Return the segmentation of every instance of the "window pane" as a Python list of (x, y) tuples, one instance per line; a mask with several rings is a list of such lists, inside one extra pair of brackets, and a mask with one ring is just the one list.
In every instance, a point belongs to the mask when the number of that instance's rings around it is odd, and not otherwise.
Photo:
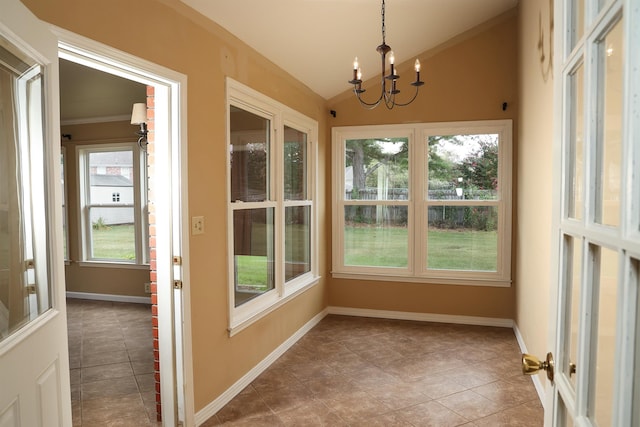
[(135, 239), (134, 212), (133, 207), (92, 207), (89, 214), (91, 226), (90, 251), (90, 257), (93, 259), (108, 260), (115, 260), (129, 262), (136, 262)]
[[(582, 250), (581, 239), (567, 236), (565, 241), (567, 254), (566, 259), (567, 265), (565, 269), (567, 283), (565, 283), (568, 292), (567, 296), (565, 313), (567, 325), (566, 326), (565, 351), (568, 352), (568, 360), (565, 361), (566, 365), (562, 368), (566, 372), (570, 372), (569, 363), (577, 364), (578, 354), (579, 318), (580, 291), (581, 289)], [(571, 383), (575, 388), (577, 375), (574, 374), (569, 376)]]
[[(633, 384), (634, 384), (632, 405), (633, 409), (633, 418), (632, 425), (640, 425), (640, 340), (636, 339), (635, 342), (635, 362)], [(640, 287), (640, 260), (636, 259), (630, 259), (630, 269), (628, 273), (628, 279), (631, 286), (637, 289)], [(636, 300), (636, 314), (635, 325), (636, 337), (640, 332), (640, 293), (637, 293)]]
[(584, 34), (584, 22), (585, 18), (584, 13), (584, 0), (572, 0), (571, 3), (570, 32), (571, 30), (571, 47), (573, 48), (582, 37)]
[(603, 127), (601, 137), (598, 144), (599, 160), (596, 176), (597, 186), (599, 190), (596, 201), (596, 222), (613, 226), (619, 226), (621, 185), (622, 137), (622, 104), (623, 82), (622, 78), (623, 64), (622, 30), (623, 24), (622, 19), (613, 28), (599, 46), (602, 66), (600, 102), (604, 105), (601, 111)]
[(344, 266), (397, 267), (408, 267), (408, 206), (357, 205), (355, 206), (345, 206), (344, 251)]
[(584, 133), (583, 129), (584, 117), (584, 97), (583, 93), (584, 71), (582, 64), (570, 77), (570, 101), (571, 105), (570, 114), (572, 114), (570, 127), (569, 148), (569, 159), (567, 183), (568, 207), (568, 216), (572, 218), (579, 219), (583, 219), (584, 201), (584, 180), (583, 176), (584, 160)]
[(497, 227), (498, 223), (497, 207), (481, 206), (430, 206), (428, 212), (427, 255), (427, 269), (481, 271), (497, 271), (498, 241)]
[(594, 262), (599, 262), (595, 269), (599, 273), (597, 279), (599, 284), (595, 289), (599, 288), (597, 316), (597, 344), (595, 382), (594, 388), (595, 392), (595, 400), (592, 406), (595, 413), (595, 418), (599, 426), (611, 425), (612, 420), (614, 376), (614, 370), (616, 339), (617, 288), (618, 280), (618, 260), (617, 253), (609, 249), (600, 248), (599, 255)]
[(285, 200), (304, 200), (308, 199), (307, 194), (307, 134), (286, 126), (284, 128), (285, 139), (284, 144), (284, 196)]
[(477, 134), (475, 135), (460, 135), (428, 136), (428, 199), (435, 200), (498, 200), (498, 134)]
[(373, 139), (367, 139), (347, 140), (345, 148), (345, 171), (344, 176), (345, 200), (407, 200), (409, 196), (409, 163), (408, 159), (409, 151), (408, 138), (377, 138)]
[(264, 118), (231, 105), (230, 123), (231, 201), (264, 201), (269, 199), (269, 189), (270, 167), (269, 157), (270, 153), (270, 120)]
[(235, 303), (236, 307), (274, 288), (274, 208), (269, 208), (258, 209), (236, 210), (233, 215), (234, 239), (234, 275)]
[(311, 206), (296, 206), (285, 208), (285, 281), (288, 281), (298, 276), (310, 271), (310, 218)]
[(62, 148), (60, 159), (60, 179), (62, 202), (62, 211), (63, 233), (63, 255), (65, 260), (69, 259), (68, 237), (67, 214), (66, 190), (65, 179), (65, 150), (66, 149)]

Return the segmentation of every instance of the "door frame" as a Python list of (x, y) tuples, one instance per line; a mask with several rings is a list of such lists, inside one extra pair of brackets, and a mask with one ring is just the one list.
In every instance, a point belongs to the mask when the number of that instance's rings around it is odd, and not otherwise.
[[(189, 242), (187, 182), (187, 76), (180, 73), (52, 25), (52, 30), (58, 39), (59, 56), (82, 65), (155, 87), (155, 172), (152, 178), (156, 186), (171, 191), (155, 191), (157, 282), (158, 328), (160, 363), (160, 385), (163, 425), (174, 426), (179, 420), (185, 425), (193, 425), (194, 417), (193, 381), (189, 276)], [(182, 290), (174, 290), (174, 280), (182, 281)], [(174, 265), (173, 256), (181, 257), (181, 265)], [(168, 109), (157, 108), (164, 103), (169, 105)]]

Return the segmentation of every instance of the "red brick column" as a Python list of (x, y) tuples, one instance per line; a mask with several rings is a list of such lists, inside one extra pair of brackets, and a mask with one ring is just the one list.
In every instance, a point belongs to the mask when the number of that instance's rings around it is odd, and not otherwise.
[(149, 247), (150, 278), (153, 342), (154, 369), (156, 400), (156, 407), (157, 421), (162, 421), (161, 408), (159, 357), (158, 324), (157, 287), (156, 237), (156, 225), (154, 188), (153, 175), (155, 164), (155, 128), (154, 124), (155, 116), (154, 86), (147, 86), (147, 128), (148, 132), (147, 139), (148, 143), (147, 150), (148, 195)]

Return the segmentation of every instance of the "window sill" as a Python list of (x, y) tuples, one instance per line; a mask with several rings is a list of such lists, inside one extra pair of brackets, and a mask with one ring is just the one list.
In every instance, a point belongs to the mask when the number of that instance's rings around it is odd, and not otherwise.
[(445, 285), (468, 286), (499, 287), (511, 287), (511, 280), (507, 279), (491, 278), (448, 277), (434, 277), (390, 275), (337, 272), (331, 272), (333, 278), (356, 280), (379, 281), (405, 282), (410, 283), (419, 283)]
[[(230, 327), (228, 329), (229, 337), (232, 337), (267, 315), (290, 301), (296, 297), (317, 284), (320, 280), (320, 276), (315, 276), (309, 280), (290, 285), (283, 296), (274, 300), (266, 300), (265, 304), (260, 305), (245, 316), (232, 316)], [(263, 296), (268, 298), (268, 295)]]
[(141, 270), (149, 270), (150, 267), (149, 264), (120, 263), (118, 262), (92, 261), (80, 261), (76, 263), (81, 267), (100, 268), (132, 269)]

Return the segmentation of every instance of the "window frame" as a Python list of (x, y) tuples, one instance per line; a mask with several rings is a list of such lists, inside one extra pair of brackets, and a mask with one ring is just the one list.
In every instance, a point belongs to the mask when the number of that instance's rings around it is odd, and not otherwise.
[[(332, 221), (333, 228), (332, 257), (332, 277), (337, 278), (382, 281), (393, 281), (459, 285), (505, 287), (511, 286), (511, 262), (513, 151), (512, 120), (485, 120), (481, 121), (466, 121), (410, 124), (332, 127), (332, 198), (333, 202)], [(427, 140), (428, 136), (460, 135), (499, 134), (498, 157), (498, 196), (496, 200), (429, 200), (427, 196), (428, 157)], [(498, 212), (497, 271), (438, 270), (426, 268), (427, 229), (427, 215), (429, 206), (497, 206)], [(409, 196), (406, 200), (345, 200), (345, 163), (344, 154), (347, 140), (404, 137), (409, 141)], [(397, 268), (345, 265), (344, 207), (354, 205), (408, 205), (407, 235), (408, 259), (407, 268)]]
[[(148, 213), (148, 182), (146, 172), (146, 154), (142, 152), (136, 142), (127, 142), (123, 143), (93, 144), (85, 144), (76, 146), (78, 191), (78, 223), (79, 231), (78, 235), (81, 261), (80, 266), (116, 267), (123, 268), (148, 268), (149, 264)], [(117, 259), (115, 260), (91, 257), (91, 232), (90, 209), (94, 207), (113, 207), (133, 208), (135, 244), (135, 259), (131, 261)], [(89, 203), (90, 197), (90, 166), (87, 158), (91, 153), (110, 152), (114, 151), (131, 151), (133, 155), (133, 203), (129, 206), (113, 203)]]
[[(233, 336), (317, 283), (320, 279), (318, 271), (317, 230), (317, 155), (318, 125), (316, 121), (230, 78), (226, 78), (226, 154), (227, 158), (226, 187), (228, 212), (227, 218), (228, 274), (229, 335)], [(273, 242), (274, 254), (274, 288), (236, 307), (235, 303), (234, 228), (234, 211), (260, 208), (272, 208), (274, 212)], [(267, 191), (269, 195), (265, 201), (237, 202), (231, 200), (231, 154), (229, 148), (231, 144), (230, 114), (232, 106), (270, 120), (269, 174)], [(285, 282), (285, 217), (286, 207), (310, 206), (309, 235), (311, 249), (309, 256), (310, 270)], [(285, 126), (307, 134), (306, 143), (307, 152), (306, 185), (307, 198), (303, 200), (285, 200), (284, 177), (284, 133)]]

